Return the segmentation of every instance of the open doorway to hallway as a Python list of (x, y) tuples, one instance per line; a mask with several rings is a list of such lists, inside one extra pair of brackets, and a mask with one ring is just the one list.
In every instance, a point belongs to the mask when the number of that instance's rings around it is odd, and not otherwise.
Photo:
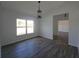
[(68, 38), (69, 34), (68, 36), (69, 30), (69, 20), (58, 20), (58, 34), (57, 32), (59, 39), (68, 44)]
[(69, 34), (69, 14), (67, 13), (63, 13), (65, 14), (55, 15), (53, 18), (53, 37), (55, 41), (56, 39), (57, 44), (66, 44), (67, 45), (68, 44)]

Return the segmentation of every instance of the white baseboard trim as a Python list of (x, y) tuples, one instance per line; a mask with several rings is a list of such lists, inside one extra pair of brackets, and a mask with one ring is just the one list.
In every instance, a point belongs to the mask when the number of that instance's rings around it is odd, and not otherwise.
[(23, 39), (18, 40), (14, 41), (6, 42), (8, 43), (2, 45), (0, 46), (5, 46), (17, 43), (23, 41), (34, 38), (39, 37), (37, 36), (34, 37)]
[(54, 39), (47, 38), (42, 36), (38, 36), (43, 38), (46, 39), (52, 40)]

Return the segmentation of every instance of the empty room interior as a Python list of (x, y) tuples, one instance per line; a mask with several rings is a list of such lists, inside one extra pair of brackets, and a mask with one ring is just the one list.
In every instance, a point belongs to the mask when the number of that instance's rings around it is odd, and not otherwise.
[(0, 1), (0, 57), (3, 58), (79, 58), (79, 1)]

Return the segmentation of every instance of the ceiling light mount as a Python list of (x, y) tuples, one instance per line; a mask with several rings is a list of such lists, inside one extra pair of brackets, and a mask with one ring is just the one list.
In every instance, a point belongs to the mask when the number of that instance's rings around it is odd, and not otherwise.
[(40, 1), (37, 2), (40, 3)]

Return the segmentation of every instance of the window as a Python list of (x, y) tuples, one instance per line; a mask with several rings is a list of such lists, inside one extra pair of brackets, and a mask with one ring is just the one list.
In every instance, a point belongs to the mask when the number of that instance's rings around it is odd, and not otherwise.
[(34, 21), (32, 20), (27, 20), (27, 34), (34, 33)]
[(58, 23), (58, 31), (63, 32), (68, 32), (69, 30), (69, 20), (59, 20)]
[(17, 37), (18, 35), (22, 35), (26, 34), (26, 20), (22, 19), (18, 19), (16, 20), (17, 32)]
[[(18, 19), (16, 19), (16, 24), (17, 34), (16, 32), (17, 36), (27, 34), (25, 33), (29, 34), (34, 33), (34, 21), (32, 20)], [(26, 30), (27, 30), (27, 31), (26, 32)]]

